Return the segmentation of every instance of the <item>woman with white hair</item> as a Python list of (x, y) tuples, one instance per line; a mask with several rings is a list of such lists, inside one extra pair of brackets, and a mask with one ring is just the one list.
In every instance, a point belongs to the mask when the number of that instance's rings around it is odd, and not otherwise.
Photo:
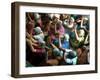
[(65, 28), (63, 26), (61, 21), (59, 20), (56, 25), (56, 32), (58, 32), (60, 36), (64, 35), (65, 33)]
[(33, 36), (34, 39), (37, 40), (41, 48), (44, 48), (45, 47), (44, 34), (41, 29), (40, 27), (36, 27), (35, 29), (34, 27), (34, 30), (36, 34), (34, 35)]

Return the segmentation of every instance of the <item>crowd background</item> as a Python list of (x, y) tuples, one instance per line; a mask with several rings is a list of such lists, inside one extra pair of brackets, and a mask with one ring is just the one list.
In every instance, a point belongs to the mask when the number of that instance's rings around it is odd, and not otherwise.
[(37, 13), (27, 12), (26, 15), (26, 67), (35, 66), (46, 66), (63, 65), (68, 65), (89, 64), (90, 57), (89, 48), (89, 15), (85, 15), (69, 14), (61, 14), (43, 13)]

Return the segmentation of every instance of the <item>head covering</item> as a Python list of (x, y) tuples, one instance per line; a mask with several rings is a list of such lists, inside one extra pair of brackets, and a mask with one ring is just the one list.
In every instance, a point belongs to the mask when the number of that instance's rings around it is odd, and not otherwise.
[(77, 56), (75, 51), (70, 51), (69, 53), (68, 51), (67, 58), (72, 59), (76, 57)]
[(42, 31), (40, 27), (36, 27), (35, 29), (34, 27), (34, 30), (36, 34), (40, 34)]
[(37, 13), (34, 14), (35, 20), (36, 20), (40, 19), (40, 15)]

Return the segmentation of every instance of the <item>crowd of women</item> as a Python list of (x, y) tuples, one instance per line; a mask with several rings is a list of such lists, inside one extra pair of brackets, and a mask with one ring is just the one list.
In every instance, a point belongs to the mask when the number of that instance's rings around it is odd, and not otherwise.
[(30, 63), (33, 66), (37, 66), (60, 65), (68, 65), (85, 64), (89, 64), (89, 59), (90, 55), (89, 50), (89, 16), (87, 15), (68, 14), (60, 14), (42, 13), (31, 13), (27, 12), (26, 15), (26, 64)]

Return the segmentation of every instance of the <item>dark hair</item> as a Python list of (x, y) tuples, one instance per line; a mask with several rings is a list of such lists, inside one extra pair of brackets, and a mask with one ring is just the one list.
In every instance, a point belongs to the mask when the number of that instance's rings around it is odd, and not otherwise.
[(74, 51), (70, 51), (70, 53), (69, 51), (67, 57), (71, 59), (76, 57), (76, 56)]

